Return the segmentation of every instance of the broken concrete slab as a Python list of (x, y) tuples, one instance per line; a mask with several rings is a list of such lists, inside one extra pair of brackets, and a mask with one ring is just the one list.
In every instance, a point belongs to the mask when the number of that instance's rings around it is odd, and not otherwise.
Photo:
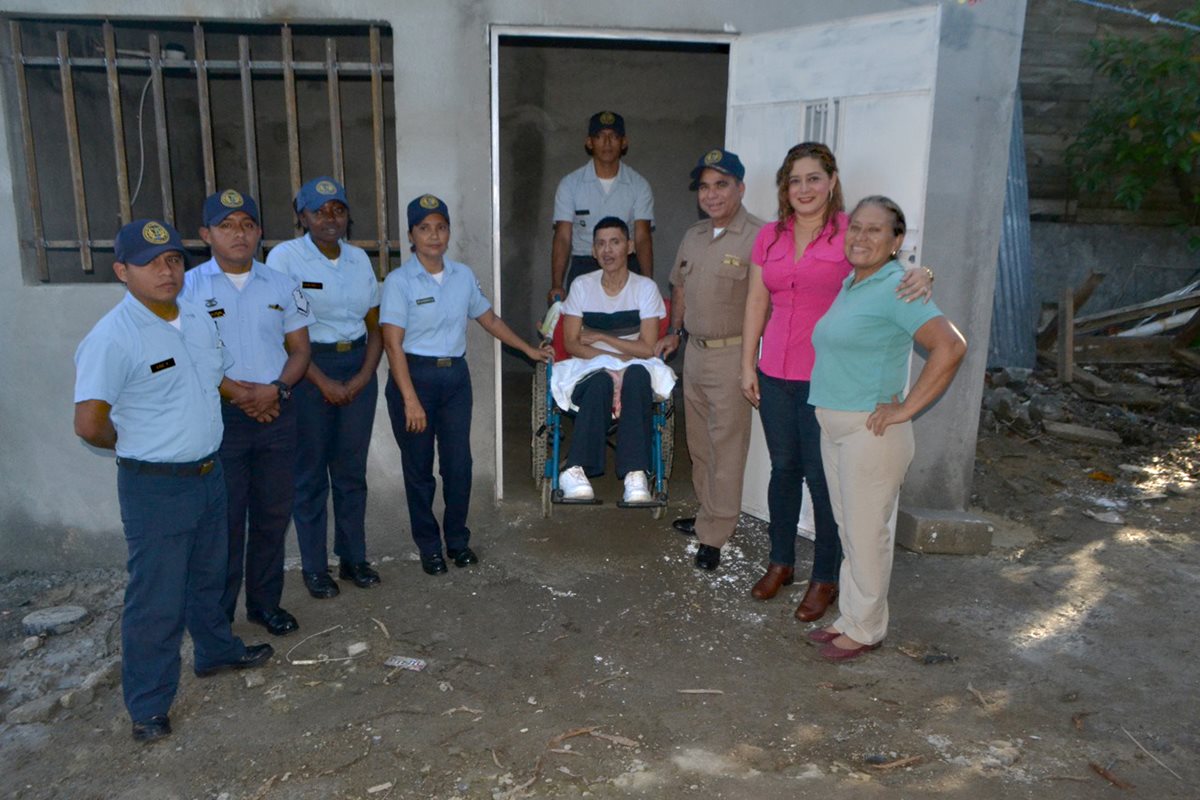
[(896, 528), (896, 543), (912, 551), (929, 554), (979, 555), (990, 552), (992, 540), (992, 526), (984, 519), (971, 513), (923, 508), (908, 507), (899, 509)]
[(1122, 444), (1122, 438), (1117, 434), (1112, 432), (1069, 423), (1047, 421), (1044, 425), (1046, 432), (1056, 437), (1067, 441), (1104, 446), (1114, 446)]
[(23, 618), (22, 623), (24, 631), (27, 635), (34, 636), (46, 634), (63, 634), (86, 622), (89, 618), (89, 613), (85, 608), (73, 605), (66, 605), (40, 609), (30, 613)]
[(16, 725), (48, 721), (59, 703), (59, 698), (52, 695), (44, 695), (27, 702), (10, 710), (6, 716), (7, 723)]

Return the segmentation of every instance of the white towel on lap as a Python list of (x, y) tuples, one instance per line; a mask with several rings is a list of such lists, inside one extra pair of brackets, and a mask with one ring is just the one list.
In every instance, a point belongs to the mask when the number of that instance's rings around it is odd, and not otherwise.
[(577, 411), (578, 407), (571, 404), (571, 396), (576, 385), (579, 381), (600, 370), (608, 370), (619, 372), (632, 365), (642, 365), (649, 371), (652, 390), (657, 400), (665, 399), (670, 395), (676, 382), (676, 376), (673, 370), (659, 358), (623, 360), (611, 355), (601, 355), (588, 359), (570, 358), (553, 364), (551, 376), (551, 388), (556, 404), (565, 411)]

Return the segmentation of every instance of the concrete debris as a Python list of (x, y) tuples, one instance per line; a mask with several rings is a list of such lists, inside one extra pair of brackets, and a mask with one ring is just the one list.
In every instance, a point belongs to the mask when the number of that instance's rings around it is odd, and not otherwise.
[(93, 701), (95, 694), (93, 689), (89, 687), (81, 686), (63, 694), (59, 699), (59, 703), (63, 708), (70, 709), (75, 709), (89, 704)]
[(1113, 511), (1096, 512), (1089, 509), (1085, 509), (1081, 512), (1085, 515), (1102, 523), (1119, 525), (1124, 524), (1124, 518), (1120, 515)]
[(1046, 432), (1063, 440), (1102, 446), (1117, 446), (1122, 444), (1122, 439), (1118, 434), (1111, 432), (1069, 423), (1049, 422), (1045, 424)]
[(265, 685), (265, 678), (261, 671), (250, 670), (244, 676), (244, 681), (247, 688), (256, 688)]
[(5, 720), (10, 724), (16, 725), (45, 722), (50, 719), (59, 704), (59, 698), (52, 695), (44, 695), (27, 702), (9, 711)]
[(22, 642), (21, 647), (21, 651), (23, 654), (27, 654), (37, 650), (42, 646), (43, 642), (42, 638), (39, 636), (27, 636)]
[(355, 657), (367, 652), (370, 648), (366, 642), (356, 642), (347, 646), (347, 653), (349, 657)]
[(83, 607), (72, 605), (65, 605), (41, 609), (30, 613), (23, 618), (22, 623), (23, 629), (26, 634), (31, 636), (46, 635), (57, 635), (66, 633), (87, 622), (90, 617), (88, 611)]

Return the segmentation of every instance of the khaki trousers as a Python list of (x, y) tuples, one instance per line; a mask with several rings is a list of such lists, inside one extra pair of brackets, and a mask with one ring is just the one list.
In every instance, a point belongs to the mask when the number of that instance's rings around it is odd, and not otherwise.
[(893, 559), (896, 515), (900, 488), (914, 453), (914, 440), (911, 422), (889, 426), (883, 436), (875, 436), (865, 425), (870, 412), (847, 412), (817, 407), (816, 416), (822, 430), (821, 451), (834, 516), (837, 523), (844, 556), (840, 572), (839, 617), (831, 627), (862, 644), (873, 644), (885, 638), (889, 621), (888, 596)]
[(751, 407), (742, 395), (740, 385), (740, 365), (741, 347), (737, 345), (708, 349), (689, 342), (683, 379), (684, 404), (686, 416), (687, 441), (692, 463), (692, 476), (695, 493), (700, 505), (696, 523), (697, 537), (700, 543), (720, 548), (729, 540), (736, 526), (741, 507), (743, 480), (751, 427)]

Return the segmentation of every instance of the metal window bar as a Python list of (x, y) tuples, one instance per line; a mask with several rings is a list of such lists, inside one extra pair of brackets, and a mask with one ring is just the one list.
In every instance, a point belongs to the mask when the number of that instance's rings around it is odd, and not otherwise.
[[(345, 181), (339, 82), (342, 77), (368, 77), (371, 82), (372, 129), (378, 237), (373, 240), (351, 240), (352, 244), (376, 252), (376, 272), (381, 278), (388, 272), (390, 255), (404, 252), (401, 240), (388, 237), (388, 217), (383, 80), (394, 75), (393, 65), (382, 62), (379, 27), (369, 26), (370, 61), (366, 62), (338, 62), (336, 38), (327, 37), (325, 61), (295, 61), (292, 27), (279, 27), (283, 60), (253, 60), (247, 35), (238, 36), (239, 59), (208, 60), (204, 26), (198, 23), (192, 29), (196, 59), (164, 59), (158, 34), (148, 34), (148, 56), (118, 55), (112, 24), (102, 23), (103, 57), (72, 57), (69, 51), (67, 30), (55, 31), (58, 56), (25, 56), (22, 45), (21, 21), (10, 19), (9, 26), (32, 231), (38, 279), (50, 282), (49, 251), (79, 250), (82, 272), (93, 274), (93, 253), (113, 250), (113, 239), (92, 239), (88, 230), (87, 201), (72, 77), (79, 70), (103, 70), (106, 76), (110, 119), (113, 134), (117, 197), (122, 224), (132, 217), (119, 80), (121, 73), (150, 73), (163, 218), (175, 223), (164, 75), (193, 72), (197, 82), (199, 124), (206, 193), (214, 192), (218, 183), (215, 166), (209, 75), (234, 73), (240, 78), (245, 134), (247, 186), (251, 194), (258, 196), (260, 169), (257, 156), (252, 78), (256, 76), (282, 75), (287, 122), (289, 179), (293, 194), (300, 188), (301, 176), (296, 75), (327, 78), (331, 148), (335, 178)], [(76, 222), (76, 239), (46, 239), (26, 74), (26, 68), (55, 68), (60, 74)], [(202, 240), (184, 239), (186, 248), (202, 252), (207, 247)], [(287, 240), (264, 238), (262, 245), (269, 248)]]
[(823, 100), (808, 102), (805, 107), (803, 140), (808, 141), (813, 141), (825, 143), (832, 149), (836, 149), (840, 116), (840, 100), (836, 98), (828, 98)]

